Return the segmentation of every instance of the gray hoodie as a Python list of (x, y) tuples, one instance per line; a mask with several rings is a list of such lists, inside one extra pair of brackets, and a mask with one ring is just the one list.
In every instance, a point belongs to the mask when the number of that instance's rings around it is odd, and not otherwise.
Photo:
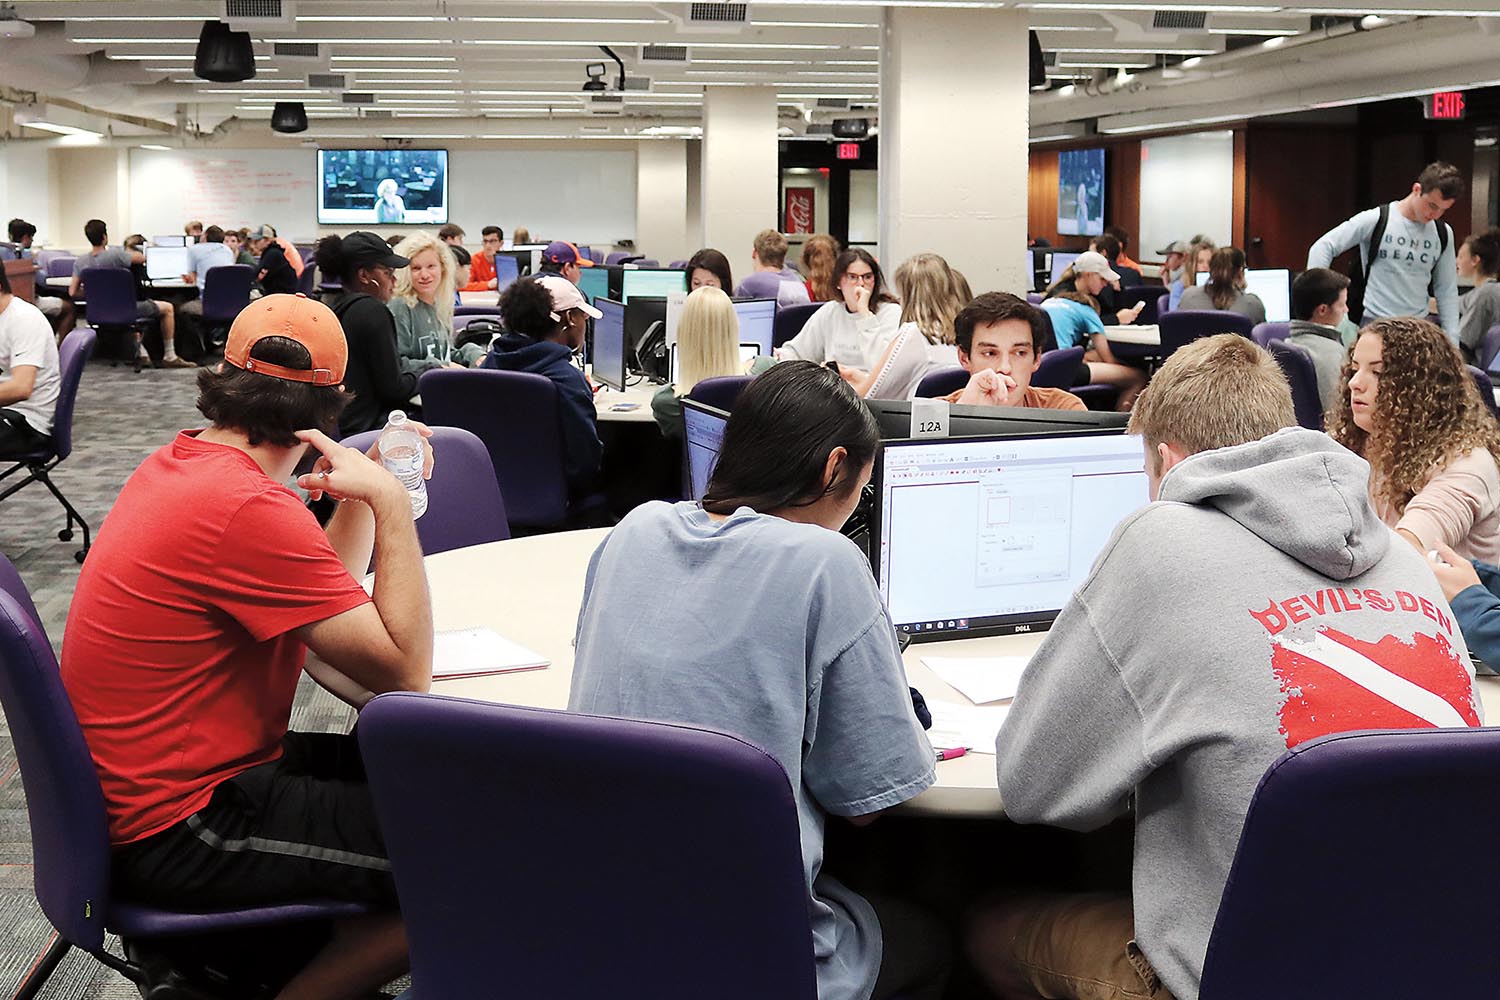
[(1367, 501), (1368, 464), (1322, 434), (1293, 427), (1252, 443), (1193, 455), (1165, 475), (1159, 499), (1124, 520), (1030, 663), (997, 744), (998, 779), (1005, 810), (1016, 822), (1044, 822), (1081, 830), (1098, 827), (1123, 811), (1134, 792), (1136, 824), (1133, 895), (1136, 941), (1177, 1000), (1197, 998), (1204, 954), (1249, 802), (1263, 771), (1288, 748), (1326, 733), (1359, 729), (1481, 724), (1466, 646), (1424, 558), (1381, 523)]

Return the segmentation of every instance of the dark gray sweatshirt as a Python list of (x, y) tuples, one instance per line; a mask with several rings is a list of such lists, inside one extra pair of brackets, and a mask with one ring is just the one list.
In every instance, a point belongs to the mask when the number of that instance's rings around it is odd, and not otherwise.
[(1158, 500), (1123, 521), (1028, 666), (996, 747), (999, 784), (1006, 812), (1013, 820), (1091, 829), (1118, 815), (1134, 792), (1136, 823), (1133, 898), (1137, 942), (1177, 1000), (1196, 1000), (1207, 943), (1250, 799), (1265, 769), (1291, 746), (1327, 733), (1370, 728), (1479, 725), (1479, 705), (1464, 641), (1423, 556), (1379, 521), (1368, 502), (1369, 465), (1319, 432), (1288, 428), (1260, 441), (1192, 456), (1167, 472)]

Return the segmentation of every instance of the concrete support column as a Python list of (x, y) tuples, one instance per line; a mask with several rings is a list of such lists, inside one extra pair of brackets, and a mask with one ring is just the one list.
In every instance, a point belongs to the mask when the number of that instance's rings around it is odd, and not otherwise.
[(638, 143), (636, 196), (637, 204), (635, 241), (639, 252), (664, 264), (672, 260), (687, 258), (697, 247), (690, 246), (687, 225), (687, 162), (686, 141), (669, 138), (665, 140), (642, 140)]
[(1028, 147), (1028, 16), (1027, 11), (911, 8), (886, 9), (881, 53), (879, 184), (881, 259), (887, 275), (910, 254), (937, 251), (966, 276), (975, 294), (994, 290), (1019, 292), (1029, 287), (1021, 254), (1027, 237)]
[(777, 226), (778, 163), (777, 98), (773, 87), (709, 87), (704, 93), (704, 135), (702, 145), (702, 246), (717, 248), (729, 258), (736, 272), (746, 271), (754, 237), (759, 231)]

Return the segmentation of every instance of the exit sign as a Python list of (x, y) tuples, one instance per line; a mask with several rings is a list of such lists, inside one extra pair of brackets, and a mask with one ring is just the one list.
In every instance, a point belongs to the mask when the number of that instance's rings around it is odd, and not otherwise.
[(1424, 99), (1424, 117), (1433, 120), (1461, 120), (1465, 118), (1466, 107), (1465, 94), (1461, 91), (1451, 91), (1447, 92), (1437, 92)]
[(839, 160), (858, 160), (860, 157), (860, 145), (857, 143), (839, 143), (836, 147), (836, 158)]

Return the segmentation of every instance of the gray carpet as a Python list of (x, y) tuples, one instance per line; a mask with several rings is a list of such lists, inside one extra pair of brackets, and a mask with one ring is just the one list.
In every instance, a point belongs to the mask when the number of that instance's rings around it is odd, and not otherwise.
[[(194, 372), (186, 369), (134, 371), (96, 360), (89, 365), (80, 385), (75, 414), (74, 452), (53, 474), (53, 480), (96, 531), (126, 479), (142, 460), (180, 429), (204, 424), (195, 407)], [(0, 726), (0, 990), (8, 997), (49, 942), (52, 932), (32, 893), (31, 837), (24, 796), (8, 731)], [(66, 543), (55, 536), (65, 523), (61, 507), (39, 483), (0, 504), (0, 549), (16, 566), (32, 594), (55, 649), (60, 647), (70, 602), (80, 568), (73, 555), (81, 545), (81, 533)], [(134, 986), (90, 957), (73, 951), (53, 975), (41, 996), (58, 1000), (85, 998), (139, 998)], [(312, 731), (346, 731), (351, 723), (350, 709), (304, 679), (293, 714), (292, 727)]]

